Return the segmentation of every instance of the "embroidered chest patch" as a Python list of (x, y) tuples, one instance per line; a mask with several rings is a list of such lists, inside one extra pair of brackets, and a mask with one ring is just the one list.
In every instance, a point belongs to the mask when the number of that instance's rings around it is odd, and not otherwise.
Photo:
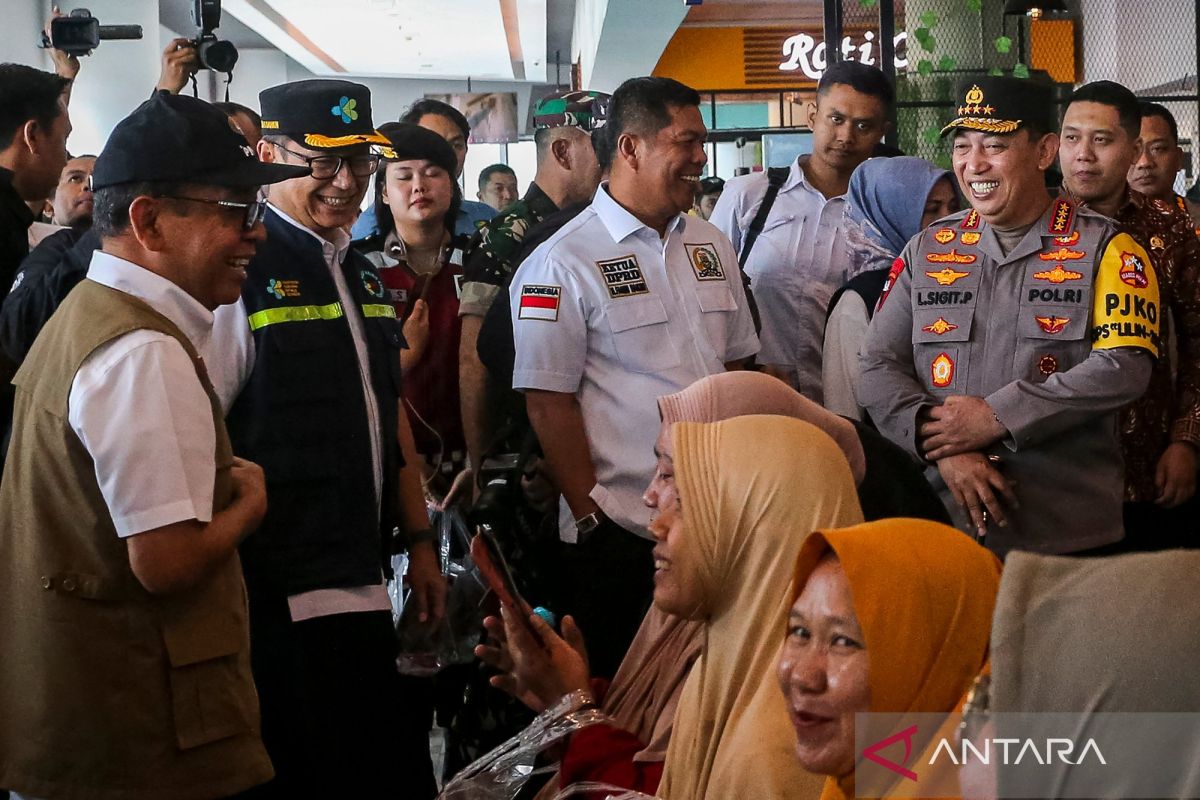
[(628, 255), (620, 258), (595, 262), (601, 273), (611, 299), (650, 293), (635, 255)]
[(690, 264), (697, 279), (702, 281), (719, 280), (724, 280), (725, 276), (721, 262), (713, 244), (685, 244), (685, 249), (688, 255)]
[(268, 293), (277, 299), (281, 300), (287, 297), (299, 297), (300, 295), (298, 280), (278, 280), (273, 278), (268, 281), (266, 289)]

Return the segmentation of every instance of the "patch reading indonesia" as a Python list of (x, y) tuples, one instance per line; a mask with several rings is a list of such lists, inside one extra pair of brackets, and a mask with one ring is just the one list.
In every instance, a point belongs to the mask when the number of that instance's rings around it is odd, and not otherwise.
[(602, 274), (608, 292), (613, 299), (650, 293), (635, 255), (629, 255), (620, 258), (595, 262)]

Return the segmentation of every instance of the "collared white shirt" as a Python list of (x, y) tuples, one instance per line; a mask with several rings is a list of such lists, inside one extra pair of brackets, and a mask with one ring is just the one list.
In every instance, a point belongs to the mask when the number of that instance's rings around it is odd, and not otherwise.
[[(211, 404), (191, 360), (178, 340), (161, 332), (142, 329), (123, 334), (98, 348), (83, 361), (72, 382), (68, 403), (68, 422), (93, 460), (99, 486), (119, 536), (126, 537), (192, 518), (203, 523), (212, 520), (216, 443)], [(200, 353), (208, 342), (214, 316), (175, 283), (137, 265), (99, 250), (93, 254), (87, 277), (96, 282), (138, 298), (176, 325)]]
[[(630, 531), (648, 537), (649, 510), (640, 499), (654, 472), (653, 446), (659, 429), (657, 397), (679, 391), (702, 377), (724, 371), (725, 363), (753, 355), (759, 349), (734, 253), (725, 237), (712, 224), (679, 214), (668, 226), (665, 240), (614, 201), (604, 184), (591, 205), (531, 254), (516, 272), (510, 290), (516, 349), (514, 387), (577, 394), (598, 482), (590, 494), (607, 516)], [(565, 541), (575, 541), (575, 524), (565, 501), (560, 506), (560, 533)]]
[[(762, 348), (758, 358), (759, 363), (783, 366), (791, 371), (793, 386), (819, 404), (822, 400), (822, 345), (829, 301), (848, 276), (849, 263), (842, 226), (844, 196), (827, 199), (807, 182), (800, 164), (804, 156), (793, 162), (745, 266), (760, 313)], [(709, 220), (728, 236), (736, 253), (740, 254), (746, 234), (765, 196), (769, 176), (765, 171), (729, 180)]]
[[(341, 267), (350, 245), (350, 236), (340, 229), (334, 232), (334, 241), (326, 240), (293, 219), (272, 204), (270, 209), (284, 221), (311, 236), (320, 244), (324, 260), (334, 282), (354, 342), (367, 415), (377, 503), (381, 497), (383, 476), (381, 424), (376, 397), (370, 378), (370, 367), (363, 320), (355, 310), (359, 307), (348, 288)], [(210, 357), (206, 357), (210, 376), (226, 414), (251, 377), (255, 361), (255, 347), (244, 302), (239, 298), (237, 302), (216, 309)], [(289, 597), (289, 607), (294, 621), (341, 613), (386, 610), (392, 607), (383, 583), (372, 586), (317, 590)]]

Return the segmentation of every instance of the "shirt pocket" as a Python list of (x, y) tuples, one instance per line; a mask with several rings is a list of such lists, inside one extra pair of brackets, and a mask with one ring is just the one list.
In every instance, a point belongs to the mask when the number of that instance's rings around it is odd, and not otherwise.
[(667, 311), (661, 301), (653, 296), (617, 299), (606, 307), (605, 313), (612, 337), (614, 349), (622, 365), (631, 372), (650, 373), (675, 367), (680, 364), (680, 356), (670, 334)]
[(936, 396), (964, 393), (968, 384), (970, 339), (974, 320), (973, 308), (946, 308), (914, 311), (912, 336), (915, 366), (919, 380), (929, 392)]
[(798, 290), (802, 277), (797, 268), (799, 244), (806, 219), (792, 214), (785, 214), (780, 216), (773, 216), (767, 220), (752, 249), (745, 268), (755, 286), (777, 290)]
[(1018, 344), (1014, 355), (1013, 374), (1016, 378), (1038, 383), (1044, 382), (1049, 376), (1068, 369), (1084, 360), (1090, 351), (1089, 326), (1089, 309), (1086, 305), (1025, 304), (1020, 307), (1017, 324)]
[(701, 311), (701, 321), (709, 344), (723, 362), (728, 360), (727, 346), (730, 341), (735, 323), (738, 306), (731, 290), (724, 282), (696, 287), (697, 300)]

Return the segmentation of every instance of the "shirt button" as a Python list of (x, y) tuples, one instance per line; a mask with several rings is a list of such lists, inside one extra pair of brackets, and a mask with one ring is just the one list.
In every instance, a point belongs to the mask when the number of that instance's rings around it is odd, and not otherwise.
[(47, 576), (42, 576), (40, 580), (41, 585), (43, 589), (50, 589), (52, 585), (52, 580)]
[(64, 578), (61, 584), (62, 589), (66, 592), (73, 592), (76, 588), (76, 583), (74, 579), (70, 577), (66, 577), (68, 578)]

